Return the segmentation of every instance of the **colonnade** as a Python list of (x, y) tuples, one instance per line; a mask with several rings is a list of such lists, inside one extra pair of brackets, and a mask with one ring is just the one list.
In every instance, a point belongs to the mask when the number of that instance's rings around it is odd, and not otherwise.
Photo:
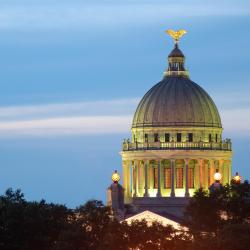
[[(133, 197), (189, 197), (195, 189), (201, 188), (208, 189), (210, 185), (214, 182), (214, 174), (217, 168), (222, 176), (221, 184), (225, 184), (231, 181), (231, 160), (199, 159), (171, 159), (135, 160), (131, 160), (123, 161), (123, 186), (125, 190), (125, 201)], [(165, 180), (164, 173), (164, 168), (169, 168), (171, 175), (170, 177), (171, 187), (164, 187)], [(182, 187), (177, 187), (177, 168), (182, 170)], [(191, 179), (194, 183), (193, 186), (190, 182)], [(192, 173), (188, 170), (192, 168)], [(153, 185), (156, 181), (157, 185)], [(189, 176), (190, 173), (194, 176)]]

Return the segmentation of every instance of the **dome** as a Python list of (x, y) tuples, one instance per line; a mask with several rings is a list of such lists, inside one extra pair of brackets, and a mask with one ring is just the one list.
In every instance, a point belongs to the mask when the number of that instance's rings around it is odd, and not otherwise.
[(171, 57), (184, 57), (184, 55), (180, 49), (179, 50), (178, 44), (175, 44), (175, 46), (173, 50), (171, 52), (168, 57), (170, 58)]
[(135, 113), (133, 120), (132, 128), (155, 127), (207, 127), (222, 128), (221, 120), (217, 109), (211, 97), (197, 84), (186, 77), (182, 76), (170, 76), (172, 75), (166, 77), (147, 92), (140, 102)]

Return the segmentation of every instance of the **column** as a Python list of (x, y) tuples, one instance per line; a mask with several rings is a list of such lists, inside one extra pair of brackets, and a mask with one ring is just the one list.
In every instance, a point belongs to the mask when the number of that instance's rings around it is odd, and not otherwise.
[(208, 169), (208, 162), (204, 160), (204, 188), (207, 189), (208, 189), (209, 185), (208, 180), (208, 174), (209, 176)]
[(228, 178), (230, 184), (232, 177), (232, 161), (230, 161), (232, 160), (228, 161)]
[(171, 167), (171, 197), (175, 197), (175, 161), (174, 159), (170, 159)]
[(189, 160), (187, 159), (185, 159), (185, 197), (189, 197), (190, 196), (189, 191), (188, 175), (188, 166)]
[(145, 188), (144, 197), (149, 197), (148, 188), (148, 169), (149, 161), (147, 160), (144, 164), (144, 169), (145, 173), (144, 171), (145, 177), (144, 176), (145, 179)]
[(139, 163), (140, 163), (137, 159), (137, 161), (135, 161), (136, 166), (135, 164), (136, 168), (136, 192), (138, 198), (139, 195), (139, 166), (140, 168)]
[(226, 160), (222, 160), (224, 161), (223, 170), (224, 179), (223, 177), (224, 182), (224, 185), (228, 183), (230, 183), (230, 182), (228, 174), (228, 164)]
[(221, 182), (222, 185), (226, 184), (224, 183), (226, 179), (224, 175), (224, 165), (223, 167), (224, 163), (224, 160), (219, 160), (219, 173), (220, 173), (222, 177)]
[(204, 175), (203, 170), (203, 160), (201, 159), (199, 159), (199, 187), (202, 188), (204, 187), (203, 178), (204, 180), (203, 175)]
[(133, 197), (137, 197), (137, 166), (135, 161), (134, 160), (133, 167), (133, 192), (134, 190), (133, 194)]
[(157, 175), (158, 179), (158, 186), (157, 197), (161, 197), (161, 162), (162, 161), (158, 160), (158, 177)]
[(215, 171), (214, 160), (209, 160), (210, 168), (210, 181), (209, 186), (213, 184), (214, 182), (214, 175)]
[(123, 186), (125, 190), (125, 200), (126, 204), (128, 202), (130, 197), (131, 197), (130, 186), (130, 161), (124, 161), (122, 162), (123, 168)]

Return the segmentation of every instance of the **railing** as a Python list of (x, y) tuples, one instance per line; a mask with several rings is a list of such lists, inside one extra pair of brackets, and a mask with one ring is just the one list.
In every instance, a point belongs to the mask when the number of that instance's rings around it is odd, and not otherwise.
[(231, 151), (232, 149), (231, 141), (228, 139), (225, 140), (217, 143), (218, 142), (147, 142), (143, 143), (135, 142), (133, 143), (126, 139), (123, 143), (123, 151), (146, 150), (169, 150), (167, 149), (174, 150), (187, 150), (185, 149), (192, 150), (218, 150)]

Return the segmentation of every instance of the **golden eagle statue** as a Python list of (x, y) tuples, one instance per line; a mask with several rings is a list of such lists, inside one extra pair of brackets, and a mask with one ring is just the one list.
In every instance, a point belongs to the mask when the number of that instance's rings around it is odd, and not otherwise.
[(185, 34), (187, 33), (187, 31), (183, 29), (177, 31), (171, 30), (173, 29), (169, 29), (165, 31), (167, 32), (166, 33), (170, 35), (175, 41), (176, 42), (178, 42), (181, 37)]

